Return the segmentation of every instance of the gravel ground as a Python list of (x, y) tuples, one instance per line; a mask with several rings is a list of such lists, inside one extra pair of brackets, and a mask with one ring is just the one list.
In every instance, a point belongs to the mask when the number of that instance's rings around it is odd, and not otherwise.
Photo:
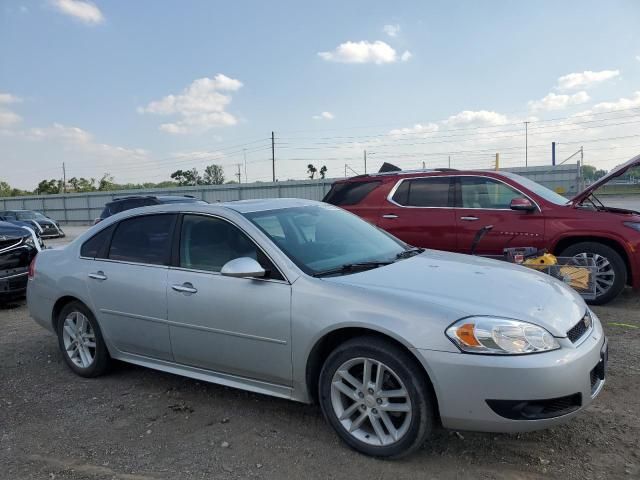
[(96, 379), (81, 379), (68, 370), (58, 350), (56, 338), (31, 321), (23, 301), (0, 309), (0, 479), (123, 479), (332, 478), (413, 479), (417, 478), (522, 479), (640, 478), (640, 295), (629, 290), (607, 307), (596, 307), (610, 341), (610, 360), (607, 383), (601, 395), (584, 413), (566, 425), (545, 431), (514, 435), (440, 431), (420, 452), (399, 461), (381, 461), (355, 453), (343, 445), (324, 421), (318, 408), (227, 388), (120, 363), (109, 375)]

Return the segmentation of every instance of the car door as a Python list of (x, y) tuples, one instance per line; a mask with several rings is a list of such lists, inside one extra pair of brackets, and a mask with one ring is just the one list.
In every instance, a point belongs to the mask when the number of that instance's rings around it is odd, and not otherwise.
[[(455, 214), (457, 229), (457, 250), (463, 253), (470, 253), (472, 244), (479, 230), (487, 226), (494, 227), (484, 235), (476, 247), (476, 253), (483, 255), (502, 255), (505, 247), (544, 247), (544, 233), (545, 227), (544, 216), (534, 201), (514, 187), (494, 178), (482, 176), (457, 176)], [(537, 208), (533, 211), (517, 211), (510, 208), (511, 200), (515, 198), (528, 198)]]
[[(235, 225), (223, 218), (205, 215), (185, 214), (182, 218), (179, 243), (174, 253), (174, 267), (170, 268), (168, 276), (168, 314), (172, 346), (176, 362), (219, 372), (289, 386), (292, 378), (290, 324), (291, 287), (275, 266), (249, 237)], [(220, 275), (220, 269), (229, 261), (242, 256), (257, 259), (269, 273), (267, 278), (233, 278)]]
[[(104, 334), (117, 349), (123, 352), (172, 361), (172, 356), (167, 315), (166, 284), (172, 234), (177, 216), (170, 213), (138, 216), (123, 220), (117, 224), (109, 227), (101, 234), (106, 236), (99, 248), (91, 246), (90, 239), (81, 249), (81, 257), (86, 260), (83, 264), (87, 278), (87, 284), (96, 315)], [(93, 238), (99, 243), (99, 234)]]
[(431, 176), (427, 177), (403, 179), (399, 181), (389, 195), (380, 211), (380, 215), (377, 225), (402, 240), (413, 246), (444, 250), (452, 250), (456, 248), (455, 220), (453, 208), (453, 190), (451, 177), (445, 176)]

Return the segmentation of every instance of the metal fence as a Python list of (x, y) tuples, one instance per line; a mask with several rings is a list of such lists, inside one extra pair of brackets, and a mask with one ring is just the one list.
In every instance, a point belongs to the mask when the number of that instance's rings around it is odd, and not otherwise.
[[(335, 179), (321, 179), (319, 180), (291, 181), (270, 183), (232, 184), (209, 186), (163, 188), (164, 189), (143, 189), (116, 191), (14, 197), (0, 198), (0, 211), (21, 209), (36, 210), (64, 224), (91, 224), (95, 218), (99, 216), (105, 204), (115, 198), (130, 195), (190, 195), (211, 203), (218, 202), (263, 198), (302, 198), (320, 201), (328, 191)], [(580, 171), (577, 165), (564, 165), (553, 167), (537, 167), (504, 169), (527, 177), (563, 194), (570, 196), (576, 192), (580, 185)]]

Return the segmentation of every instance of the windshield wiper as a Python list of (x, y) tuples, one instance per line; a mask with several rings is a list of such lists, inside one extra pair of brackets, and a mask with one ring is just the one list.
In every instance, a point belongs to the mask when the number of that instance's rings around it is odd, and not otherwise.
[(363, 262), (347, 264), (342, 265), (342, 266), (330, 269), (313, 274), (314, 277), (322, 277), (332, 275), (351, 273), (358, 271), (362, 271), (392, 264), (392, 261), (372, 261), (370, 262)]
[(396, 259), (402, 259), (409, 258), (413, 256), (418, 255), (424, 252), (426, 250), (423, 248), (418, 248), (412, 247), (414, 248), (409, 248), (401, 252), (396, 255)]

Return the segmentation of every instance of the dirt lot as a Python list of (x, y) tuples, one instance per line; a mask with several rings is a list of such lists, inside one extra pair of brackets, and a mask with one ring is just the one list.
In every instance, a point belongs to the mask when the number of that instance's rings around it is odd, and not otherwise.
[(55, 338), (30, 320), (23, 301), (0, 310), (0, 479), (68, 479), (287, 478), (344, 478), (409, 479), (422, 478), (525, 479), (640, 478), (640, 296), (629, 290), (609, 306), (596, 308), (610, 339), (610, 362), (606, 387), (594, 404), (570, 424), (550, 430), (520, 435), (504, 435), (441, 431), (419, 453), (399, 461), (379, 461), (356, 453), (343, 446), (322, 418), (318, 408), (217, 386), (120, 363), (108, 376), (90, 380), (77, 377), (67, 368), (58, 351)]

